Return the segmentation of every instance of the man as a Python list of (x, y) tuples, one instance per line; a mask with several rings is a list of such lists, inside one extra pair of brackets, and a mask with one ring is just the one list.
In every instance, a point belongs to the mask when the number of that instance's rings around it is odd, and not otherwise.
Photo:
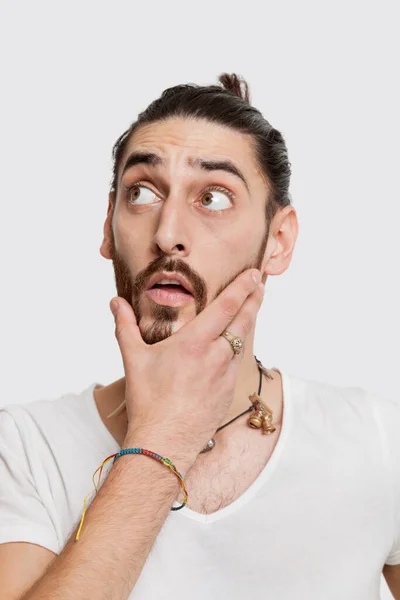
[[(178, 86), (165, 91), (115, 143), (113, 179), (100, 254), (113, 261), (118, 299), (112, 306), (125, 375), (107, 386), (93, 384), (81, 393), (4, 408), (0, 413), (0, 584), (3, 600), (85, 599), (236, 598), (377, 600), (382, 568), (396, 598), (400, 598), (399, 484), (400, 444), (397, 439), (399, 407), (360, 388), (347, 388), (298, 379), (276, 368), (266, 369), (253, 356), (255, 324), (267, 276), (280, 274), (288, 268), (298, 233), (297, 215), (289, 196), (290, 167), (284, 138), (249, 102), (247, 85), (232, 74), (220, 76), (221, 86)], [(114, 458), (89, 504), (82, 506), (94, 470)], [(148, 456), (126, 456), (124, 450), (136, 450)]]

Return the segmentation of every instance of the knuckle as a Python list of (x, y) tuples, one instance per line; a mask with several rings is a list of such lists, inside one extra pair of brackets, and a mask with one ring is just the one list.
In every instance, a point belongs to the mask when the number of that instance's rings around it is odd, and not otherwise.
[(247, 335), (249, 334), (253, 326), (254, 322), (254, 318), (252, 312), (248, 311), (243, 315), (242, 323), (244, 334)]
[(117, 323), (115, 327), (115, 335), (119, 344), (124, 345), (129, 342), (129, 325), (125, 324)]
[(119, 339), (123, 336), (123, 332), (124, 328), (123, 327), (120, 323), (116, 323), (115, 328), (115, 335), (117, 339)]
[(264, 296), (264, 292), (265, 288), (263, 289), (262, 289), (259, 287), (257, 287), (257, 298), (259, 303), (261, 304), (263, 300)]
[(216, 358), (215, 363), (219, 371), (224, 370), (228, 367), (232, 360), (233, 355), (232, 351), (229, 347), (224, 351), (219, 353)]
[(192, 357), (199, 357), (204, 356), (206, 349), (206, 344), (203, 342), (199, 340), (190, 340), (190, 341), (186, 343), (184, 349), (184, 353)]
[(228, 343), (226, 343), (226, 347), (224, 351), (225, 352), (220, 352), (219, 357), (220, 362), (221, 360), (221, 365), (223, 366), (227, 365), (231, 361), (233, 354), (232, 349), (230, 348)]
[(232, 318), (237, 315), (238, 309), (238, 303), (236, 297), (232, 295), (229, 295), (223, 299), (221, 307), (222, 311), (224, 315), (230, 318)]
[(253, 278), (248, 276), (247, 272), (246, 275), (243, 279), (243, 285), (245, 289), (245, 290), (248, 294), (254, 291), (256, 284)]

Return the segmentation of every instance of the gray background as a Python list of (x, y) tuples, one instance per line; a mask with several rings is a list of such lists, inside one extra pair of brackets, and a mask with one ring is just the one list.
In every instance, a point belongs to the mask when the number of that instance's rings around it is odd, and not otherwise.
[[(291, 194), (299, 216), (300, 232), (292, 264), (285, 274), (268, 280), (264, 304), (258, 319), (256, 353), (267, 366), (276, 366), (301, 377), (348, 385), (358, 385), (400, 401), (398, 388), (399, 292), (399, 216), (398, 165), (399, 161), (398, 22), (395, 2), (158, 2), (142, 6), (137, 2), (2, 2), (0, 6), (1, 94), (0, 129), (1, 226), (0, 247), (2, 262), (0, 326), (1, 330), (2, 404), (30, 401), (83, 389), (95, 381), (106, 384), (122, 376), (122, 363), (114, 334), (114, 322), (107, 303), (115, 294), (111, 264), (99, 255), (111, 170), (111, 146), (139, 112), (166, 87), (183, 82), (213, 83), (222, 71), (241, 73), (250, 83), (253, 103), (286, 138), (293, 170)], [(382, 583), (382, 599), (392, 597)]]

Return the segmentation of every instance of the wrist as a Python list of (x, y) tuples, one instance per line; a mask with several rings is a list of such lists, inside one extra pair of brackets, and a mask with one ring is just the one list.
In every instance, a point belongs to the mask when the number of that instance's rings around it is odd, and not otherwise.
[(128, 432), (120, 449), (133, 448), (144, 448), (153, 452), (165, 458), (169, 458), (180, 474), (184, 478), (194, 463), (197, 457), (197, 453), (193, 449), (183, 447), (181, 442), (148, 429), (137, 429)]

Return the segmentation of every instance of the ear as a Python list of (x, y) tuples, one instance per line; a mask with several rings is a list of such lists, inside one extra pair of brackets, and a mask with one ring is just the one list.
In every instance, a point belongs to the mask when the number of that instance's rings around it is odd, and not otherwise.
[(100, 253), (103, 257), (107, 259), (111, 259), (111, 245), (113, 237), (112, 230), (112, 218), (115, 206), (115, 192), (113, 191), (109, 193), (109, 201), (108, 205), (107, 216), (104, 225), (104, 235), (103, 240), (100, 247)]
[(297, 213), (293, 206), (287, 206), (277, 212), (271, 223), (268, 241), (263, 263), (262, 273), (268, 275), (278, 275), (286, 271), (290, 264), (299, 229), (298, 224)]

